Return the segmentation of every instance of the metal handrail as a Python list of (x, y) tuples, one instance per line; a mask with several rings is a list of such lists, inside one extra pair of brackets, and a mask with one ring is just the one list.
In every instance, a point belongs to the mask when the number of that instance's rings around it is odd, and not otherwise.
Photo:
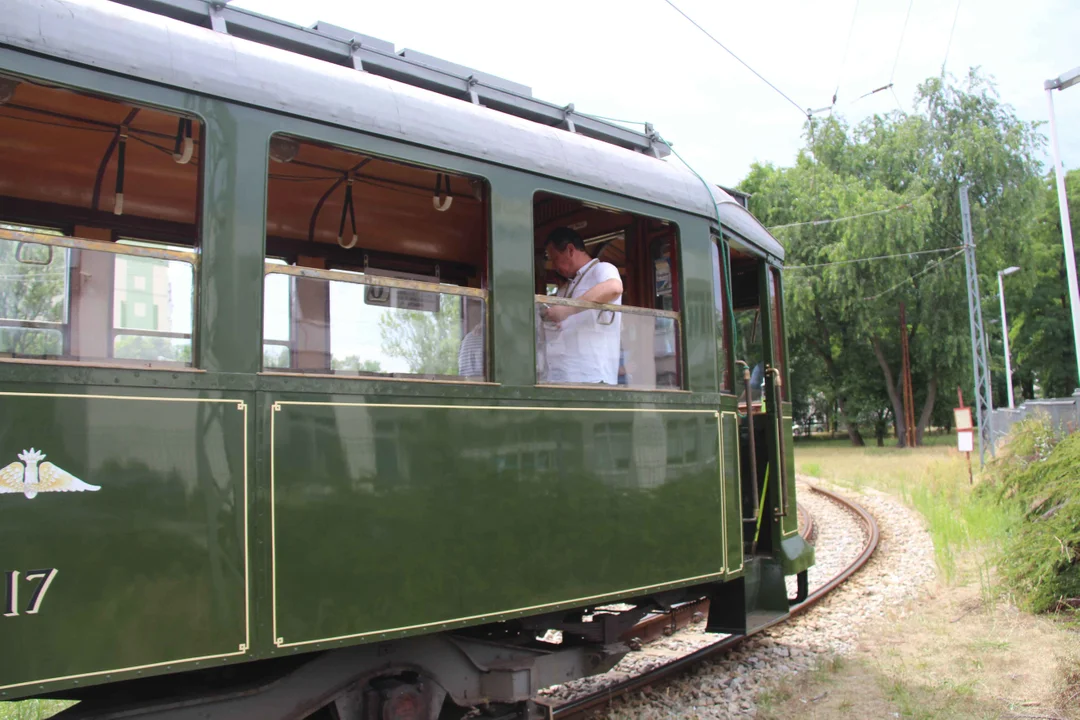
[(598, 303), (576, 299), (544, 295), (536, 295), (535, 300), (538, 304), (557, 305), (586, 309), (615, 312), (628, 314), (667, 318), (679, 322), (682, 316), (677, 312), (632, 306), (602, 303)]
[(488, 299), (488, 291), (482, 289), (411, 280), (375, 275), (363, 275), (336, 270), (330, 270), (272, 263), (265, 263), (264, 268), (264, 275), (279, 274), (297, 277), (350, 283), (355, 284), (411, 290), (484, 299)]
[(180, 251), (161, 248), (150, 248), (89, 239), (72, 236), (61, 236), (35, 232), (21, 231), (0, 228), (0, 240), (13, 242), (83, 250), (105, 252), (120, 255), (184, 262), (197, 266), (199, 255), (195, 252)]

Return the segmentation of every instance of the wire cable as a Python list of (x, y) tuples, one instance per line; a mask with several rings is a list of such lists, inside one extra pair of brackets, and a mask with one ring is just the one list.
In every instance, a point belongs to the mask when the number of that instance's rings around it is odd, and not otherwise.
[(903, 286), (915, 279), (932, 271), (939, 269), (947, 262), (958, 257), (964, 253), (964, 249), (960, 251), (929, 265), (921, 271), (910, 276), (899, 283), (875, 295), (862, 298), (862, 301), (867, 302), (877, 300)]
[(945, 252), (962, 249), (964, 246), (954, 246), (945, 248), (925, 250), (853, 259), (808, 265), (788, 265), (784, 266), (784, 270), (805, 270), (867, 262), (891, 259), (905, 258), (928, 254), (932, 254)]
[(830, 110), (835, 106), (838, 98), (839, 87), (840, 87), (846, 67), (846, 61), (848, 54), (851, 40), (856, 22), (859, 5), (860, 0), (856, 0), (855, 6), (846, 41), (837, 82), (832, 99)]
[(663, 0), (670, 6), (680, 14), (726, 52), (791, 104), (798, 109), (803, 116), (809, 117), (808, 111), (797, 103), (738, 56), (715, 37), (671, 1), (673, 0)]
[(944, 77), (947, 60), (949, 55), (961, 4), (962, 0), (957, 0), (957, 3), (951, 28), (941, 69), (941, 76)]
[(893, 66), (889, 84), (891, 85), (894, 81), (899, 59), (903, 45), (904, 39), (909, 21), (911, 12), (913, 6), (914, 0), (910, 0), (901, 33)]
[(770, 232), (776, 230), (802, 226), (812, 226), (830, 224), (843, 221), (890, 213), (898, 210), (911, 208), (911, 203), (905, 203), (895, 207), (837, 218), (816, 220), (792, 223), (774, 226), (767, 228)]

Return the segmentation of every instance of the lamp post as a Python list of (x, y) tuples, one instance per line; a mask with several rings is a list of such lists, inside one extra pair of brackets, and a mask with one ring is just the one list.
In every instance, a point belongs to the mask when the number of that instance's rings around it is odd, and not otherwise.
[(1007, 378), (1007, 396), (1009, 409), (1014, 409), (1014, 403), (1013, 386), (1011, 375), (1011, 365), (1007, 322), (1006, 317), (1006, 310), (1003, 285), (1003, 277), (1015, 273), (1022, 268), (1015, 266), (1011, 266), (1003, 270), (998, 271), (997, 275), (998, 281), (1004, 345), (1006, 380)]
[(1047, 95), (1049, 109), (1051, 142), (1054, 161), (1066, 265), (1069, 288), (1074, 338), (1074, 348), (1077, 365), (1078, 386), (1080, 386), (1080, 295), (1078, 291), (1076, 265), (1064, 176), (1058, 142), (1052, 94), (1054, 90), (1064, 90), (1080, 82), (1080, 66), (1056, 78), (1045, 81), (1044, 85)]

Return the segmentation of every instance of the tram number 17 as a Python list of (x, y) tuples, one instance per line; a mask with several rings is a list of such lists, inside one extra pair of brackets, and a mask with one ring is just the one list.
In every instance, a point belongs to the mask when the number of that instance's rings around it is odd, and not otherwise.
[(22, 612), (28, 615), (37, 614), (52, 582), (58, 573), (58, 569), (52, 568), (32, 570), (23, 573), (19, 571), (7, 571), (3, 573), (5, 581), (6, 599), (4, 606), (3, 617), (14, 617), (20, 615), (20, 584), (37, 582), (37, 586), (29, 589), (28, 602)]

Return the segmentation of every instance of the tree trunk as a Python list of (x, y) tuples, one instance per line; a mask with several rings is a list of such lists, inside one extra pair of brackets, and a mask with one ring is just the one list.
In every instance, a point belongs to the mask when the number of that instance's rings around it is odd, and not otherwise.
[(922, 411), (916, 425), (916, 446), (922, 446), (924, 431), (930, 420), (936, 400), (936, 395), (938, 382), (937, 373), (932, 374), (927, 386), (927, 392)]
[(856, 424), (849, 419), (845, 408), (845, 402), (843, 398), (837, 397), (837, 405), (841, 416), (844, 420), (849, 438), (853, 446), (860, 447), (865, 446), (865, 442)]
[(871, 342), (873, 351), (884, 376), (887, 392), (893, 407), (894, 420), (896, 429), (898, 447), (905, 447), (905, 430), (903, 406), (887, 360), (878, 337), (873, 335)]

